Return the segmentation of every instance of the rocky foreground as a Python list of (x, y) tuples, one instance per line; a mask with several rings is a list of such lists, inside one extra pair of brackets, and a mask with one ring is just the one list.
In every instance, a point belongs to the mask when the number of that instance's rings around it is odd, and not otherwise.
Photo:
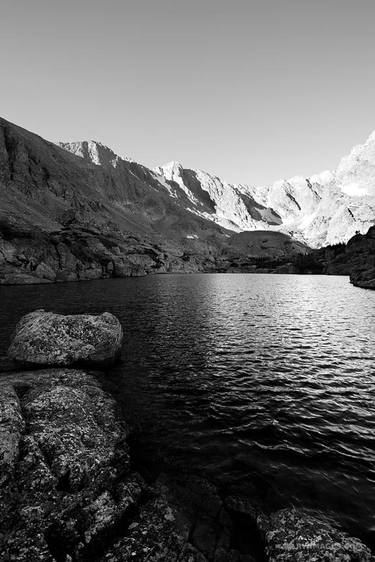
[[(350, 537), (333, 522), (305, 510), (288, 508), (269, 515), (259, 512), (251, 503), (251, 499), (237, 496), (222, 496), (211, 483), (193, 476), (176, 478), (163, 475), (151, 483), (142, 476), (142, 468), (136, 465), (129, 442), (130, 430), (115, 401), (101, 386), (105, 373), (78, 369), (76, 365), (88, 360), (92, 368), (96, 360), (100, 366), (117, 357), (122, 335), (121, 326), (112, 315), (64, 317), (43, 311), (37, 311), (22, 318), (15, 330), (10, 350), (14, 367), (0, 376), (0, 505), (0, 559), (6, 561), (149, 561), (184, 562), (319, 561), (373, 561), (370, 550), (358, 539)], [(65, 342), (75, 351), (67, 355)]]

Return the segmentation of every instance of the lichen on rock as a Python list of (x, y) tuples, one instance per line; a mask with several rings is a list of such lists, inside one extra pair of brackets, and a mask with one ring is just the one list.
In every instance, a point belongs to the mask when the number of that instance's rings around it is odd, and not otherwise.
[(42, 310), (38, 310), (24, 316), (18, 323), (14, 332), (8, 354), (11, 358), (21, 364), (44, 366), (67, 366), (76, 364), (97, 365), (111, 364), (119, 357), (123, 336), (121, 324), (116, 317), (107, 312), (97, 315), (82, 314), (78, 315), (62, 315)]
[(266, 551), (268, 562), (369, 562), (373, 560), (371, 552), (360, 540), (349, 536), (328, 520), (302, 509), (283, 509), (271, 515), (265, 534)]

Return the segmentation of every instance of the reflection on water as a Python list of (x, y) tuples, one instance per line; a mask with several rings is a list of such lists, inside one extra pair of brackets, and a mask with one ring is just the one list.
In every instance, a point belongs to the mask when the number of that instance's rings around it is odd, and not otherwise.
[(239, 489), (267, 509), (293, 504), (330, 510), (355, 532), (366, 529), (366, 538), (370, 541), (375, 511), (374, 481), (375, 477), (375, 293), (353, 288), (345, 277), (263, 275), (198, 275), (176, 275), (47, 286), (0, 288), (0, 354), (5, 352), (11, 330), (18, 318), (27, 311), (42, 307), (61, 312), (111, 311), (122, 320), (126, 336), (122, 356), (124, 361), (112, 375), (128, 416), (141, 430), (144, 457), (179, 469), (199, 471), (224, 486)]

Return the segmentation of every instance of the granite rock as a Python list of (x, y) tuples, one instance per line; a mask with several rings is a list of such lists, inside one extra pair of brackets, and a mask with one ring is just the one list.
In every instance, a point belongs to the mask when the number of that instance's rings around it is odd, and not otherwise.
[(268, 562), (369, 562), (373, 559), (370, 551), (359, 539), (350, 537), (328, 520), (302, 509), (283, 509), (271, 515), (265, 534), (266, 553)]
[(42, 310), (38, 310), (23, 316), (16, 326), (8, 352), (9, 357), (21, 364), (52, 366), (57, 365), (66, 366), (78, 363), (82, 364), (99, 365), (110, 364), (118, 358), (120, 352), (123, 336), (121, 324), (116, 317), (107, 312), (97, 315), (62, 315)]

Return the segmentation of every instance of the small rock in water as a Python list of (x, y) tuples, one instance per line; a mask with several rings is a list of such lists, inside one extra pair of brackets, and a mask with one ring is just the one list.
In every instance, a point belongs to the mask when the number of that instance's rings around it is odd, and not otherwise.
[(97, 315), (84, 314), (80, 315), (62, 315), (42, 310), (38, 310), (24, 316), (17, 325), (7, 354), (19, 364), (46, 366), (67, 366), (75, 364), (96, 365), (112, 364), (118, 357), (120, 352), (123, 336), (121, 324), (115, 316), (107, 312)]

